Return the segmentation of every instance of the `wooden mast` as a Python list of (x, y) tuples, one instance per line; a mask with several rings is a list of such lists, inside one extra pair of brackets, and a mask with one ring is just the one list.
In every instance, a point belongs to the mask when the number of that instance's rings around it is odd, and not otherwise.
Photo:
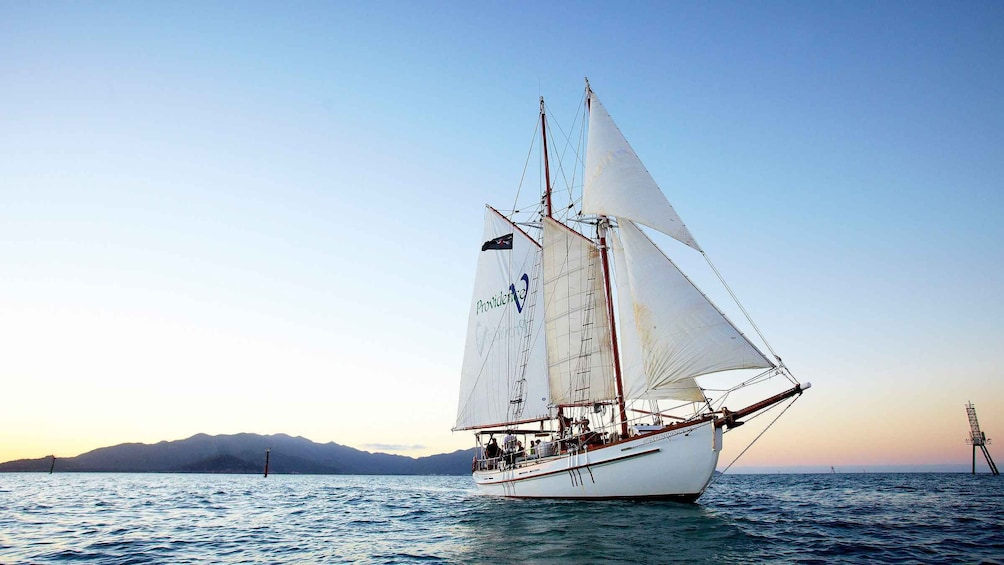
[(549, 218), (553, 218), (552, 205), (551, 183), (550, 180), (547, 142), (546, 125), (546, 118), (543, 95), (540, 98), (540, 112), (543, 152), (545, 179), (545, 215)]
[(612, 353), (614, 366), (617, 401), (621, 424), (621, 437), (628, 437), (627, 418), (620, 363), (614, 311), (608, 255), (608, 249), (605, 234), (610, 222), (606, 217), (602, 217), (598, 226), (601, 261), (607, 305), (607, 311), (612, 344)]
[[(552, 199), (547, 142), (546, 125), (546, 115), (543, 95), (540, 98), (540, 113), (542, 140), (542, 145), (545, 176), (545, 193), (544, 197), (545, 215), (548, 218), (553, 218)], [(563, 426), (564, 420), (562, 406), (557, 406), (557, 412), (560, 430)]]
[[(606, 240), (606, 231), (609, 226), (609, 221), (606, 216), (601, 216), (597, 228), (597, 232), (600, 249), (601, 262), (607, 306), (607, 311), (611, 336), (612, 353), (614, 366), (617, 401), (621, 426), (621, 438), (628, 437), (627, 415), (623, 388), (621, 368), (613, 302), (608, 252), (608, 246)], [(587, 111), (591, 109), (591, 89), (586, 78), (586, 101)]]

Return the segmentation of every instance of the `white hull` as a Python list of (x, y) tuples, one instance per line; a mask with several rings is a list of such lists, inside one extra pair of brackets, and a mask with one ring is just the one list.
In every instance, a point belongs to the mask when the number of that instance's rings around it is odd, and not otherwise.
[(479, 490), (490, 495), (524, 498), (612, 499), (618, 498), (696, 500), (709, 484), (717, 463), (722, 444), (722, 429), (709, 421), (684, 428), (677, 428), (638, 437), (630, 440), (577, 453), (521, 462), (509, 469), (475, 470), (473, 477)]

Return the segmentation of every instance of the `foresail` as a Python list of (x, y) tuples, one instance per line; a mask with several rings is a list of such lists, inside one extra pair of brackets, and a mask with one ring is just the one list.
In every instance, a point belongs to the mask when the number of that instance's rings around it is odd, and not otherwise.
[(692, 376), (673, 383), (667, 383), (656, 389), (649, 389), (649, 381), (646, 375), (644, 359), (638, 329), (635, 319), (629, 273), (626, 266), (623, 248), (620, 244), (620, 239), (616, 236), (610, 238), (614, 258), (617, 295), (619, 358), (621, 362), (621, 374), (625, 398), (630, 400), (643, 399), (670, 399), (694, 402), (702, 402), (706, 399), (703, 391)]
[(537, 243), (495, 210), (490, 207), (486, 212), (483, 239), (481, 243), (469, 320), (462, 371), (456, 430), (469, 429), (544, 419), (548, 417), (549, 403), (544, 342), (542, 331), (544, 315), (540, 289), (541, 250)]
[(602, 267), (598, 248), (591, 240), (549, 218), (543, 218), (543, 250), (545, 313), (545, 327), (551, 400), (555, 404), (581, 404), (615, 398), (613, 355), (609, 318), (602, 277)]
[(649, 391), (656, 390), (702, 375), (731, 369), (765, 368), (774, 366), (763, 353), (751, 343), (746, 338), (636, 225), (625, 219), (618, 219), (620, 243), (623, 249), (624, 262), (630, 288), (631, 305)]
[(582, 212), (629, 219), (656, 229), (699, 251), (700, 247), (596, 96), (590, 91), (589, 129), (585, 163), (585, 175), (582, 205)]

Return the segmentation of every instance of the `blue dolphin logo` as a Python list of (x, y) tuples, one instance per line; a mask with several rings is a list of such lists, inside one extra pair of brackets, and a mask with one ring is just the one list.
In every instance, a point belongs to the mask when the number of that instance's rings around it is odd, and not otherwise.
[(525, 299), (528, 293), (529, 281), (528, 275), (525, 272), (520, 279), (524, 283), (523, 296), (523, 301), (521, 301), (516, 289), (515, 284), (510, 284), (510, 289), (518, 311), (520, 314), (525, 304)]

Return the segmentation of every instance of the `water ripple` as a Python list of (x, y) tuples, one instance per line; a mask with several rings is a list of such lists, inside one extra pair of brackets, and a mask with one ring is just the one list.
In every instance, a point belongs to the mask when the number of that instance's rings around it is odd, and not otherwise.
[(0, 474), (0, 562), (178, 563), (213, 562), (502, 563), (739, 563), (775, 561), (800, 563), (999, 562), (1004, 554), (1004, 484), (998, 477), (961, 475), (724, 475), (697, 504), (504, 500), (477, 496), (468, 477), (247, 476), (90, 474)]

